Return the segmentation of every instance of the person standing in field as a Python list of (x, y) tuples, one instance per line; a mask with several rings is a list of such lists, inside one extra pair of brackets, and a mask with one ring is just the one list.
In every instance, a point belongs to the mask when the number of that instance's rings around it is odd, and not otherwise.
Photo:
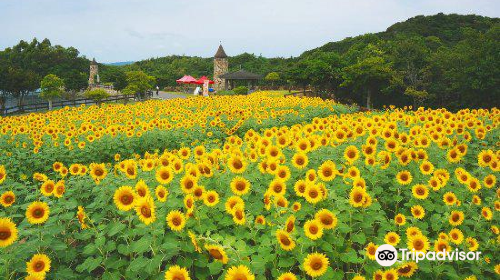
[(156, 89), (156, 94), (158, 97), (159, 93), (159, 87), (157, 84)]

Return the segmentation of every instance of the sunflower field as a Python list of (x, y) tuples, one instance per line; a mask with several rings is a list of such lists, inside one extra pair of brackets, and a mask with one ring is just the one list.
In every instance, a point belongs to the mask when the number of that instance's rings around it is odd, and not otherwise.
[[(256, 95), (243, 97), (190, 98), (186, 100), (156, 101), (135, 104), (81, 107), (0, 119), (1, 134), (0, 191), (0, 274), (3, 279), (221, 279), (225, 280), (364, 279), (388, 280), (405, 279), (498, 279), (500, 273), (499, 234), (500, 189), (497, 180), (500, 156), (499, 109), (453, 111), (420, 108), (414, 111), (392, 108), (382, 111), (361, 113), (352, 108), (319, 99)], [(382, 243), (420, 252), (456, 250), (482, 252), (478, 261), (404, 261), (385, 268), (376, 263), (375, 252)]]

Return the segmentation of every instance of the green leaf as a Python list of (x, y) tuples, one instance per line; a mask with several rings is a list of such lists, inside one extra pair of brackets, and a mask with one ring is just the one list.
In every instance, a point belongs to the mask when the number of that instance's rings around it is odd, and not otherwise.
[(364, 233), (362, 232), (359, 233), (352, 236), (352, 241), (357, 243), (360, 244), (365, 244), (366, 242), (366, 237)]
[(143, 236), (142, 238), (132, 244), (131, 248), (132, 252), (140, 254), (150, 250), (151, 238), (148, 236)]
[(117, 222), (110, 224), (110, 226), (108, 228), (108, 236), (113, 236), (118, 233), (125, 229), (126, 227), (126, 225), (122, 223), (118, 222)]

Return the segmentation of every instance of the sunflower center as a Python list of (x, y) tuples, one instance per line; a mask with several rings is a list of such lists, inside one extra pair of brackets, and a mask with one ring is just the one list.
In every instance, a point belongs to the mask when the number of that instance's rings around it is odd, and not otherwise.
[(124, 205), (128, 205), (132, 203), (133, 199), (131, 195), (129, 194), (125, 194), (121, 196), (120, 200)]
[(146, 206), (142, 206), (141, 209), (141, 213), (144, 217), (149, 218), (151, 217), (151, 210), (150, 208)]
[(8, 228), (2, 228), (4, 229), (0, 229), (0, 240), (6, 240), (11, 237), (12, 233), (11, 232)]
[(314, 260), (311, 264), (311, 268), (314, 270), (319, 270), (321, 269), (323, 265), (321, 261), (322, 260)]
[(181, 223), (181, 219), (179, 217), (175, 217), (172, 219), (172, 223), (176, 226), (179, 226)]
[(170, 174), (168, 172), (165, 172), (161, 173), (161, 178), (164, 180), (166, 180), (170, 178)]
[(39, 272), (44, 270), (45, 267), (45, 263), (43, 261), (39, 261), (34, 264), (34, 268), (35, 272)]
[(219, 250), (215, 249), (211, 249), (209, 252), (212, 257), (219, 260), (223, 258), (223, 255), (221, 254)]
[(424, 244), (421, 240), (417, 240), (414, 242), (414, 246), (416, 250), (422, 250), (424, 248)]
[(33, 211), (33, 215), (35, 218), (39, 218), (43, 217), (44, 213), (44, 210), (40, 208), (38, 208)]
[(310, 192), (309, 190), (309, 196), (314, 199), (314, 198), (318, 197), (319, 193), (315, 190), (311, 190)]
[(235, 212), (235, 217), (236, 215), (237, 219), (241, 220), (243, 217), (243, 213), (242, 212), (238, 210), (238, 211)]
[(325, 216), (321, 217), (321, 220), (322, 224), (326, 225), (330, 225), (334, 222), (333, 221), (332, 217), (328, 216)]
[(317, 234), (319, 230), (318, 231), (318, 227), (317, 227), (313, 225), (313, 227), (312, 225), (309, 229), (310, 233), (315, 234)]
[(332, 171), (329, 169), (324, 169), (323, 171), (323, 175), (327, 177), (331, 176), (332, 175)]
[(358, 203), (362, 201), (363, 199), (363, 195), (361, 193), (357, 193), (354, 197), (354, 201)]
[(239, 180), (236, 184), (236, 188), (238, 191), (242, 191), (245, 190), (246, 186), (244, 182), (240, 181)]
[(213, 195), (209, 195), (211, 196), (208, 196), (208, 201), (211, 203), (215, 201), (215, 197)]
[(235, 169), (241, 169), (243, 166), (242, 162), (240, 161), (242, 160), (237, 159), (235, 161), (234, 159), (233, 166)]
[(14, 199), (12, 196), (9, 195), (5, 197), (4, 200), (5, 203), (8, 204), (12, 203)]
[(283, 245), (287, 246), (291, 244), (291, 243), (288, 237), (284, 236), (283, 235), (280, 239), (280, 241)]
[(94, 174), (97, 176), (102, 176), (103, 175), (103, 171), (99, 169), (98, 169), (94, 171)]
[(296, 163), (299, 165), (303, 165), (304, 163), (304, 159), (299, 157), (299, 158), (296, 159)]

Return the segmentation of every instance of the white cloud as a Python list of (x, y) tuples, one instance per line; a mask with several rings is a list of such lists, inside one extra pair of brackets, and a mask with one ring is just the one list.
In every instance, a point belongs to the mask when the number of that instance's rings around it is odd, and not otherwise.
[(171, 54), (181, 54), (211, 56), (216, 49), (219, 41), (222, 40), (227, 52), (231, 55), (247, 52), (269, 56), (284, 56), (297, 55), (308, 49), (316, 47), (328, 42), (365, 33), (382, 31), (392, 24), (420, 14), (430, 15), (438, 12), (468, 14), (473, 13), (488, 16), (498, 17), (500, 12), (500, 1), (490, 0), (418, 0), (353, 0), (349, 1), (323, 0), (256, 0), (252, 1), (232, 0), (49, 0), (0, 0), (0, 49), (16, 44), (20, 39), (48, 38), (54, 43), (78, 48), (81, 53), (104, 62), (134, 60)]

